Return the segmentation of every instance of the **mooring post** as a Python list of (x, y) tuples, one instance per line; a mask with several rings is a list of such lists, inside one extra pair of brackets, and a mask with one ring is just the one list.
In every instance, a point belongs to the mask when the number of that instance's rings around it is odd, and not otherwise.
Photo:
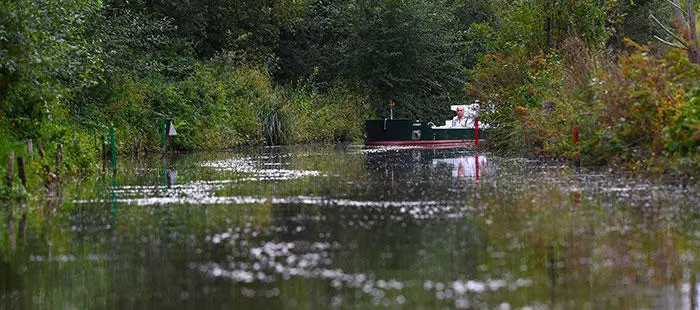
[(63, 152), (62, 145), (60, 142), (57, 147), (56, 156), (56, 170), (58, 174), (60, 168), (62, 164), (63, 156)]
[(9, 190), (12, 191), (13, 186), (14, 170), (14, 151), (9, 151), (8, 156), (8, 173), (7, 177)]
[(37, 147), (38, 153), (41, 159), (45, 158), (44, 157), (44, 154), (43, 147), (42, 143), (38, 142), (40, 143), (37, 143)]
[(479, 122), (478, 121), (478, 117), (475, 117), (474, 121), (475, 131), (475, 145), (478, 146), (479, 144), (479, 138), (478, 134), (479, 132), (478, 126)]
[(59, 143), (57, 147), (56, 154), (56, 163), (55, 161), (56, 166), (55, 171), (56, 185), (58, 186), (60, 183), (61, 174), (62, 170), (61, 168), (63, 156), (62, 144)]
[(23, 186), (24, 186), (25, 190), (27, 190), (27, 183), (25, 171), (25, 165), (24, 158), (22, 157), (18, 157), (17, 160), (18, 170), (19, 176)]
[(111, 149), (112, 165), (113, 169), (117, 169), (116, 154), (115, 135), (115, 131), (113, 127), (111, 127), (110, 130), (110, 137)]
[(32, 139), (27, 139), (27, 148), (29, 160), (33, 157), (33, 143)]

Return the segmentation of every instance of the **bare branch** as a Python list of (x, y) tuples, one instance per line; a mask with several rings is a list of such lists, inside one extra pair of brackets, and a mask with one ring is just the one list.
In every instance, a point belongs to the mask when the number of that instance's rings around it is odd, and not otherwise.
[(676, 32), (671, 30), (664, 25), (652, 14), (650, 14), (650, 17), (670, 35), (684, 46), (684, 48), (688, 46), (688, 44), (685, 39), (682, 38), (676, 34)]
[(668, 3), (670, 4), (685, 15), (688, 15), (688, 13), (681, 8), (679, 3), (677, 3), (671, 0), (667, 0)]
[(681, 45), (676, 44), (665, 40), (655, 35), (654, 34), (654, 38), (655, 38), (661, 42), (672, 47), (683, 49), (686, 49), (686, 47)]

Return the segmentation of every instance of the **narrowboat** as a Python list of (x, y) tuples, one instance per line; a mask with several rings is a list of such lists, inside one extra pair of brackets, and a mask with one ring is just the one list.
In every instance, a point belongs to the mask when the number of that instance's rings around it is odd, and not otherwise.
[(457, 107), (463, 107), (465, 112), (463, 116), (467, 118), (467, 127), (452, 127), (452, 120), (446, 120), (444, 125), (437, 126), (432, 122), (423, 122), (419, 120), (399, 119), (390, 118), (377, 120), (367, 120), (365, 123), (365, 145), (375, 146), (388, 145), (410, 145), (443, 146), (478, 145), (479, 141), (485, 141), (488, 137), (488, 124), (479, 123), (478, 118), (478, 114), (479, 104), (477, 103), (469, 105), (452, 105), (451, 110), (456, 111)]

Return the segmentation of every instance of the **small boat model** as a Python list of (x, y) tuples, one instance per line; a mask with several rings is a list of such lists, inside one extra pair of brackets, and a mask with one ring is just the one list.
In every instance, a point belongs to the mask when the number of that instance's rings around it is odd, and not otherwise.
[(456, 111), (457, 107), (463, 107), (465, 112), (463, 116), (467, 118), (467, 127), (452, 127), (452, 120), (446, 120), (444, 125), (438, 126), (431, 122), (423, 122), (419, 120), (397, 119), (392, 118), (376, 120), (367, 120), (365, 123), (365, 145), (377, 146), (396, 145), (403, 145), (444, 146), (448, 147), (466, 145), (476, 145), (487, 138), (487, 130), (490, 126), (487, 124), (479, 124), (478, 115), (479, 103), (468, 105), (452, 105), (451, 110)]

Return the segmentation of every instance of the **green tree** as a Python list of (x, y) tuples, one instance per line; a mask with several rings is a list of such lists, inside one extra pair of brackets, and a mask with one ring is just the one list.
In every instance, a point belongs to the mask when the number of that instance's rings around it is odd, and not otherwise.
[(349, 81), (371, 91), (377, 99), (373, 102), (376, 110), (381, 113), (389, 99), (400, 101), (395, 116), (436, 120), (442, 119), (448, 115), (449, 105), (460, 101), (459, 91), (465, 80), (465, 73), (460, 55), (461, 45), (460, 36), (456, 28), (455, 5), (454, 1), (419, 1), (371, 0), (349, 1), (319, 2), (306, 3), (307, 13), (302, 21), (297, 23), (284, 36), (281, 45), (293, 52), (281, 54), (280, 67), (285, 68), (278, 76), (289, 79), (301, 74), (310, 74), (316, 70), (320, 86), (329, 85), (334, 81)]
[(15, 1), (3, 0), (0, 4), (0, 72), (0, 114), (3, 127), (16, 138), (35, 137), (40, 135), (43, 126), (61, 116), (65, 100), (71, 93), (99, 82), (103, 68), (103, 55), (100, 37), (93, 32), (102, 21), (100, 14), (102, 1), (31, 1), (19, 0)]

